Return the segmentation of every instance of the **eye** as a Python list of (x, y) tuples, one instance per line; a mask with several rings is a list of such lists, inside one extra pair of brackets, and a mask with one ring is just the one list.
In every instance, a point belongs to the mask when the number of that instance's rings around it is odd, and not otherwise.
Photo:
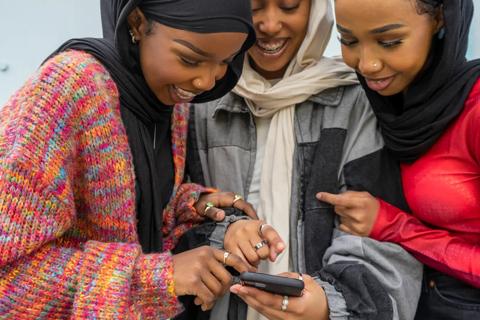
[(397, 46), (403, 43), (403, 40), (401, 39), (395, 39), (397, 40), (385, 41), (378, 41), (378, 42), (382, 47), (387, 48), (392, 48)]
[(286, 12), (291, 13), (295, 11), (300, 7), (300, 3), (297, 4), (292, 6), (282, 6), (281, 9)]
[(337, 37), (340, 43), (345, 46), (350, 47), (358, 43), (358, 40), (349, 40), (345, 39), (340, 36), (338, 37)]
[(180, 57), (181, 62), (185, 65), (189, 67), (195, 67), (199, 65), (199, 62), (188, 58), (182, 57)]

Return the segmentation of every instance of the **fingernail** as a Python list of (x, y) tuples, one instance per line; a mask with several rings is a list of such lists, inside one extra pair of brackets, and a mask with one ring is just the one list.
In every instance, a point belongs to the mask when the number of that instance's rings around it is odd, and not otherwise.
[(224, 217), (225, 216), (225, 212), (222, 210), (223, 211), (218, 211), (216, 214), (216, 218), (217, 218), (219, 219)]
[(322, 195), (321, 193), (317, 193), (316, 196), (316, 197), (319, 201), (320, 199), (321, 201)]
[(277, 244), (277, 250), (282, 251), (285, 249), (285, 245), (284, 244), (280, 242), (280, 243)]
[(238, 286), (233, 286), (231, 287), (230, 288), (230, 292), (235, 293), (233, 294), (237, 294), (239, 293), (239, 289)]

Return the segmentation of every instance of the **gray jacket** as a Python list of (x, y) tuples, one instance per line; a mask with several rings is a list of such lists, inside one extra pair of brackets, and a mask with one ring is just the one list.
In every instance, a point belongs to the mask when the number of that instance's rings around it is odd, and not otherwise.
[[(315, 199), (315, 193), (319, 191), (338, 192), (345, 190), (365, 190), (407, 210), (402, 193), (398, 165), (391, 159), (383, 148), (383, 142), (377, 128), (377, 124), (362, 89), (358, 86), (347, 86), (325, 91), (296, 106), (295, 117), (295, 147), (291, 202), (290, 235), (290, 261), (296, 271), (313, 275), (326, 292), (330, 310), (330, 319), (413, 319), (420, 291), (422, 266), (398, 245), (346, 234), (335, 228), (336, 216), (330, 206)], [(254, 119), (243, 99), (231, 93), (221, 99), (207, 103), (193, 106), (190, 121), (187, 169), (192, 181), (238, 193), (246, 197), (251, 184), (256, 152), (256, 131)], [(227, 305), (235, 310), (234, 316), (230, 310), (228, 318), (244, 320), (246, 308), (237, 306), (233, 307), (226, 297), (213, 312), (213, 319), (226, 319)], [(209, 235), (211, 242), (221, 247), (228, 222), (217, 225)]]

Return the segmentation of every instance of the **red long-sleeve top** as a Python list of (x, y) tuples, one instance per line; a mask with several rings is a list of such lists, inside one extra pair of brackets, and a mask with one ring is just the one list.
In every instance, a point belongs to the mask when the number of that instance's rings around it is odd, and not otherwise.
[(382, 200), (377, 219), (370, 235), (374, 239), (398, 243), (413, 254), (422, 263), (480, 288), (480, 78), (471, 91), (461, 114), (448, 128), (432, 148), (423, 156), (411, 164), (404, 164), (401, 168), (403, 185), (406, 199), (413, 213), (408, 214)]

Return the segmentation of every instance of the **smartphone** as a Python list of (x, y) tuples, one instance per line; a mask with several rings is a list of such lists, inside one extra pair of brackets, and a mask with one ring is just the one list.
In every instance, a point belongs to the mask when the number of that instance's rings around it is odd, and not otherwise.
[(301, 296), (304, 288), (304, 284), (303, 280), (267, 274), (262, 273), (250, 272), (245, 272), (240, 274), (234, 282), (239, 283), (246, 286), (249, 286), (272, 293), (284, 296), (293, 296), (297, 297)]

